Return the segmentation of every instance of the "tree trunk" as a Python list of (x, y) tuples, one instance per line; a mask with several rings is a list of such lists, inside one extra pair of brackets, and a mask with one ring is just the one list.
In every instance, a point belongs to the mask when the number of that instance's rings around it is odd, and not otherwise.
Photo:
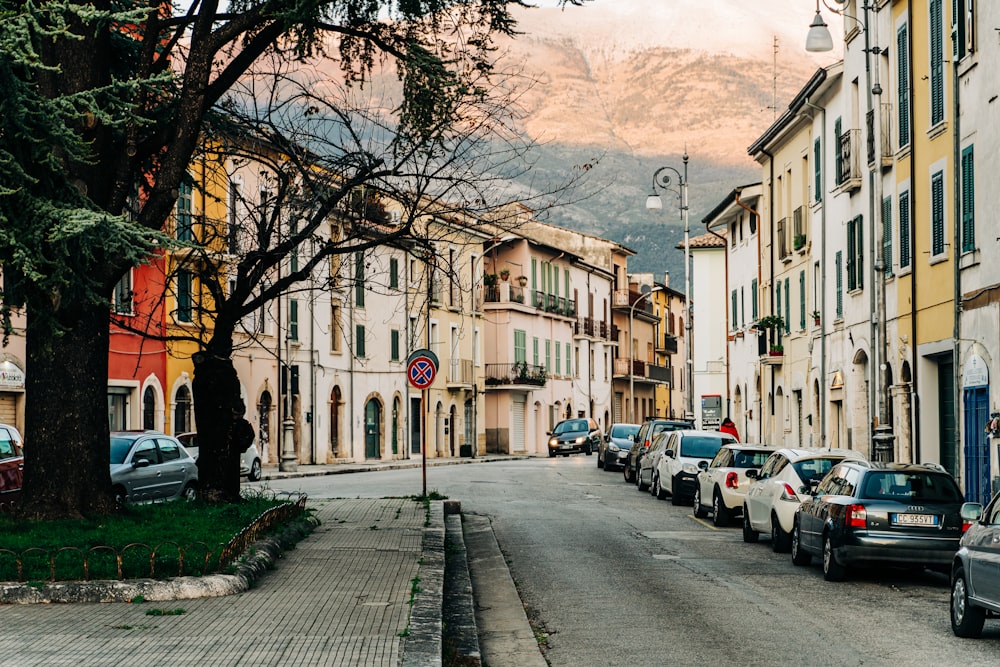
[[(77, 518), (90, 513), (109, 513), (115, 510), (110, 481), (110, 446), (107, 401), (109, 325), (107, 304), (71, 304), (64, 308), (53, 307), (52, 300), (36, 300), (29, 302), (26, 333), (25, 416), (25, 464), (20, 515), (42, 519)], [(60, 335), (53, 335), (45, 322), (46, 318), (56, 318), (67, 330)]]
[(194, 355), (193, 397), (194, 409), (198, 433), (199, 457), (199, 481), (202, 497), (209, 502), (237, 502), (240, 498), (239, 460), (243, 450), (235, 435), (237, 423), (244, 416), (245, 408), (241, 399), (238, 377), (230, 356), (213, 355), (209, 351)]

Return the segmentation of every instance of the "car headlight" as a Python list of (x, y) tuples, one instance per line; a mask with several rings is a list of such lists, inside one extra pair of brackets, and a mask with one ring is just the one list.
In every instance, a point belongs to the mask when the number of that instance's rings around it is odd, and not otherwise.
[(557, 446), (558, 444), (558, 440), (555, 438), (553, 438), (548, 441), (549, 446)]
[(616, 445), (612, 444), (609, 444), (608, 449), (608, 451), (613, 452), (619, 452), (620, 448)]
[(682, 466), (682, 471), (689, 474), (697, 474), (697, 469), (695, 465), (690, 463), (684, 463)]
[(579, 436), (575, 441), (576, 444), (582, 444), (587, 441), (587, 436)]

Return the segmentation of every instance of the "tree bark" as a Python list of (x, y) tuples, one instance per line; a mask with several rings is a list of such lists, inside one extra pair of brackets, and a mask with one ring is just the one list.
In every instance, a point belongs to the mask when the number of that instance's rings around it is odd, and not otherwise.
[(194, 355), (193, 397), (195, 417), (198, 430), (199, 460), (199, 481), (202, 497), (209, 502), (238, 502), (240, 498), (239, 460), (243, 451), (235, 436), (237, 421), (243, 417), (245, 410), (240, 394), (239, 382), (231, 356), (212, 355), (211, 350)]
[[(110, 446), (107, 404), (108, 361), (106, 352), (109, 342), (108, 308), (106, 304), (90, 305), (80, 303), (59, 309), (57, 304), (34, 299), (28, 305), (26, 336), (27, 367), (25, 377), (25, 432), (29, 435), (25, 443), (25, 464), (20, 515), (37, 519), (77, 518), (90, 513), (104, 514), (116, 511), (110, 480)], [(54, 336), (43, 320), (55, 317), (67, 330)]]

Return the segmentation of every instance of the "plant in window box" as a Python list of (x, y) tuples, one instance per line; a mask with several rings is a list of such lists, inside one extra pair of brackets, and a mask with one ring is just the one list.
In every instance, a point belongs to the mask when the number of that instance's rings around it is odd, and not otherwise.
[(783, 346), (779, 344), (772, 344), (769, 349), (769, 356), (783, 356)]
[(484, 274), (484, 286), (491, 287), (496, 286), (497, 282), (497, 274)]
[(818, 327), (821, 323), (820, 313), (818, 310), (814, 310), (811, 314), (814, 320), (814, 324)]
[(806, 234), (799, 234), (794, 236), (793, 242), (793, 246), (795, 250), (799, 250), (803, 248), (806, 244)]
[(756, 328), (762, 331), (774, 328), (777, 329), (784, 327), (784, 319), (779, 315), (768, 315), (759, 319), (756, 324)]

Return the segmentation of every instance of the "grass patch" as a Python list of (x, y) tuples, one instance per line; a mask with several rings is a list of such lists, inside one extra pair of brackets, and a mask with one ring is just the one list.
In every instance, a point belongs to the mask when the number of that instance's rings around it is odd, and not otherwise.
[(289, 502), (262, 495), (247, 497), (242, 503), (220, 505), (197, 502), (170, 502), (127, 506), (117, 515), (86, 517), (82, 520), (30, 521), (17, 519), (5, 514), (0, 515), (0, 581), (18, 581), (17, 558), (22, 560), (22, 581), (49, 581), (54, 567), (56, 580), (81, 579), (117, 579), (117, 556), (122, 557), (123, 577), (128, 578), (149, 578), (152, 561), (155, 578), (177, 577), (182, 558), (184, 574), (197, 576), (217, 571), (222, 547), (267, 510)]

